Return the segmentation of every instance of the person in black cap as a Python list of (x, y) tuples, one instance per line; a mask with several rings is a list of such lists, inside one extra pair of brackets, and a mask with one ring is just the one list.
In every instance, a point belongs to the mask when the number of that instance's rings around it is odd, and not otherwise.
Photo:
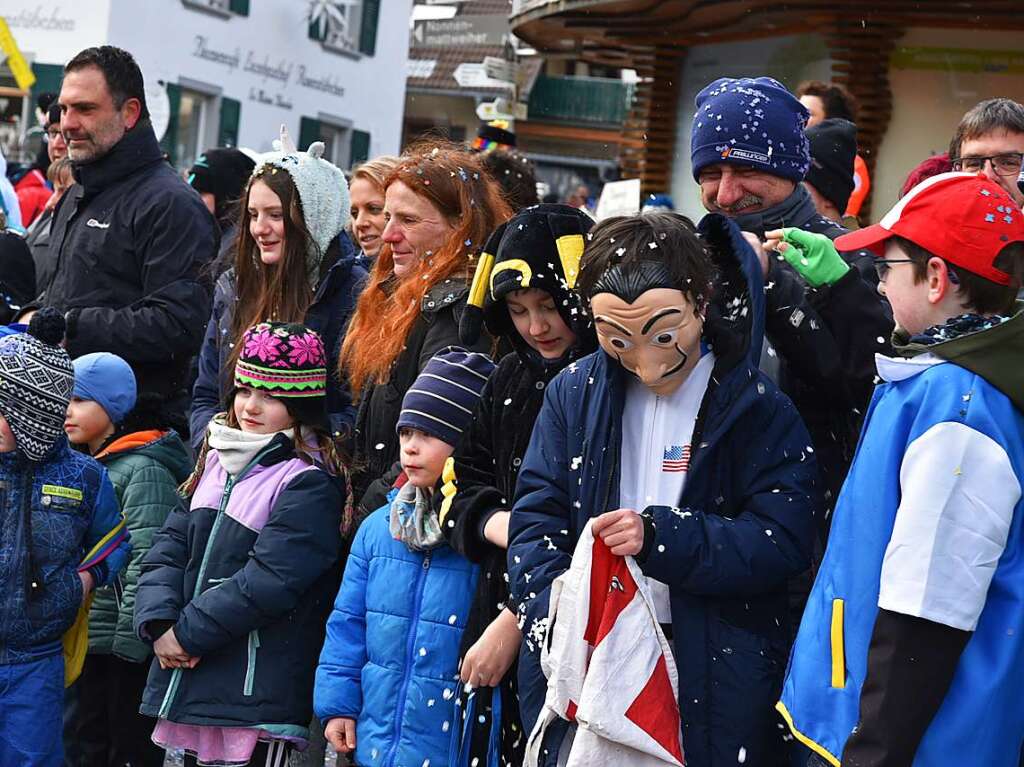
[[(483, 390), (475, 419), (454, 454), (454, 481), (457, 485), (442, 532), (455, 550), (482, 566), (475, 597), (460, 650), (462, 681), (476, 688), (476, 714), (472, 727), (470, 755), (487, 764), (489, 734), (500, 725), (501, 764), (522, 764), (526, 739), (517, 704), (516, 663), (520, 634), (508, 589), (506, 557), (508, 526), (517, 477), (548, 383), (564, 368), (597, 348), (595, 333), (582, 301), (574, 289), (587, 233), (595, 222), (584, 213), (567, 205), (544, 204), (522, 210), (490, 236), (482, 254), (459, 331), (464, 345), (478, 342), (483, 325), (495, 339), (507, 339), (515, 351), (503, 358)], [(500, 723), (492, 720), (500, 696)]]
[(856, 126), (850, 121), (839, 118), (828, 118), (806, 129), (806, 134), (810, 144), (811, 163), (803, 180), (818, 213), (837, 223), (843, 223), (843, 215), (854, 187), (854, 160), (856, 156)]
[(216, 220), (221, 236), (218, 254), (214, 269), (217, 276), (229, 267), (237, 235), (237, 222), (239, 215), (239, 200), (243, 197), (246, 186), (255, 166), (255, 161), (245, 153), (235, 148), (226, 147), (209, 149), (197, 158), (187, 176), (188, 183), (200, 194), (204, 203)]

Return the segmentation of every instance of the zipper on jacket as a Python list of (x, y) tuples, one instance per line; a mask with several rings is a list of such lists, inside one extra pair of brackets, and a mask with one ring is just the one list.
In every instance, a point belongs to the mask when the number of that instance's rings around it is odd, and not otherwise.
[(396, 720), (394, 732), (394, 741), (385, 763), (393, 767), (396, 753), (400, 742), (403, 726), (405, 701), (411, 679), (413, 666), (415, 662), (415, 646), (416, 630), (422, 606), (422, 601), (426, 578), (430, 565), (432, 552), (427, 551), (417, 581), (413, 613), (410, 622), (410, 627), (406, 651), (407, 664), (398, 696), (397, 695)]
[(257, 651), (260, 646), (260, 642), (258, 629), (254, 629), (249, 633), (248, 642), (248, 647), (247, 666), (243, 690), (243, 696), (251, 696), (253, 693), (255, 670)]
[[(273, 447), (269, 447), (261, 451), (234, 477), (228, 474), (217, 513), (202, 558), (193, 595), (193, 600), (200, 595), (210, 554), (223, 518), (232, 491), (235, 485), (245, 477)], [(166, 718), (180, 683), (182, 668), (173, 669), (166, 694), (158, 712), (158, 718)]]

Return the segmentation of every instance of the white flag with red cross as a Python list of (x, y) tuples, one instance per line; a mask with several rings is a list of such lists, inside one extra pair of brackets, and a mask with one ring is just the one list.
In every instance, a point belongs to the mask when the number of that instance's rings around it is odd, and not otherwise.
[(577, 725), (566, 763), (567, 767), (608, 767), (628, 764), (632, 767), (683, 766), (681, 723), (677, 698), (678, 676), (670, 646), (659, 625), (651, 586), (632, 557), (614, 556), (602, 541), (594, 538), (589, 522), (577, 543), (570, 569), (552, 583), (548, 618), (549, 634), (542, 650), (541, 664), (548, 681), (545, 706), (528, 742), (526, 766), (538, 765), (547, 726), (561, 718)]

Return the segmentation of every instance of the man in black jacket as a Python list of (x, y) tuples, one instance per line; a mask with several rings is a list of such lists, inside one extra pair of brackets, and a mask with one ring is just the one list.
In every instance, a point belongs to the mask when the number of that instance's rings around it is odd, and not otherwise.
[[(841, 254), (850, 268), (826, 284), (807, 278), (799, 259), (794, 266), (760, 252), (767, 298), (766, 333), (770, 346), (761, 364), (793, 401), (808, 427), (825, 483), (827, 506), (831, 510), (852, 459), (861, 421), (875, 382), (875, 352), (890, 352), (891, 312), (878, 293), (872, 255), (864, 250)], [(743, 230), (764, 241), (766, 232), (794, 226), (835, 239), (847, 230), (817, 213), (813, 201), (802, 183), (810, 164), (809, 146), (804, 130), (809, 113), (783, 85), (770, 78), (717, 79), (698, 94), (691, 138), (692, 165), (705, 209), (731, 217)], [(829, 511), (818, 524), (823, 536), (827, 533)]]
[(199, 197), (164, 160), (152, 127), (146, 105), (141, 72), (130, 53), (111, 46), (85, 49), (68, 62), (59, 99), (62, 135), (66, 139), (76, 182), (59, 203), (53, 218), (50, 245), (54, 272), (41, 286), (40, 304), (58, 308), (67, 317), (67, 349), (73, 357), (96, 351), (116, 352), (131, 364), (141, 390), (156, 391), (169, 398), (184, 395), (190, 357), (198, 351), (210, 308), (210, 288), (200, 282), (200, 268), (212, 259), (218, 244), (214, 220)]

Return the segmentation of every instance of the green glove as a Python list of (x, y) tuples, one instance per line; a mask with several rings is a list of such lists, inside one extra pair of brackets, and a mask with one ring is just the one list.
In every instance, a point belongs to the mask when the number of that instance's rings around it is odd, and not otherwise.
[(783, 241), (790, 245), (782, 254), (786, 260), (804, 279), (808, 284), (815, 288), (833, 284), (845, 275), (850, 267), (839, 255), (831, 239), (821, 234), (817, 234), (793, 227), (783, 229)]

